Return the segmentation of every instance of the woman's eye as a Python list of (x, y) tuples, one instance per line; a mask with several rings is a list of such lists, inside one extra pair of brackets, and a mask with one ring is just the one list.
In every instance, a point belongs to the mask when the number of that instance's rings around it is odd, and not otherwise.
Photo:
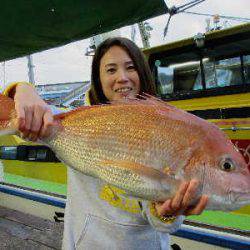
[(134, 65), (131, 65), (127, 67), (127, 69), (133, 71), (131, 70), (135, 70), (135, 69)]
[(115, 68), (111, 68), (107, 69), (107, 72), (111, 74), (115, 72)]

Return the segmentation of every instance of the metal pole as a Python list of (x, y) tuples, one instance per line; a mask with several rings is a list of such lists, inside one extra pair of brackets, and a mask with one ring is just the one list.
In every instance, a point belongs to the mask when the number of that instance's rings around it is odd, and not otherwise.
[(27, 67), (28, 65), (28, 72), (29, 82), (31, 83), (35, 83), (34, 77), (34, 73), (33, 69), (34, 67), (32, 57), (33, 56), (29, 55), (27, 57), (28, 62)]
[(131, 39), (134, 43), (135, 42), (136, 30), (136, 29), (135, 25), (132, 25), (131, 28)]
[(3, 89), (5, 89), (6, 85), (6, 66), (5, 68), (6, 64), (5, 66), (5, 60), (3, 63)]
[(142, 41), (144, 49), (145, 48), (149, 48), (150, 46), (149, 41), (149, 37), (147, 31), (145, 30), (145, 26), (143, 22), (139, 22), (138, 25)]

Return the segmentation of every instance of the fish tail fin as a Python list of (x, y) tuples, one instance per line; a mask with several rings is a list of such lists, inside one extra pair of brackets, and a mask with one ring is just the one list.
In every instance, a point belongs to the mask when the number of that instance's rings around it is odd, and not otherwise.
[(18, 129), (17, 128), (17, 122), (16, 118), (15, 105), (13, 100), (12, 99), (1, 94), (0, 95), (0, 136), (4, 135), (17, 134)]

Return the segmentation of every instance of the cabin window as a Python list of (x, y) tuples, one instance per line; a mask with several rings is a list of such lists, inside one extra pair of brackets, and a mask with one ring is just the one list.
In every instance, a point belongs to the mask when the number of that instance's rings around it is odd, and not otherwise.
[(27, 157), (29, 161), (35, 161), (36, 159), (36, 149), (32, 149), (28, 150), (28, 157)]
[[(174, 74), (173, 79), (174, 77), (174, 92), (187, 91), (189, 91), (195, 89), (202, 89), (202, 84), (196, 85), (195, 84), (200, 77), (199, 75), (200, 69), (200, 65), (199, 61), (189, 61), (191, 62), (187, 62), (179, 64), (175, 64), (173, 65), (174, 71), (173, 69)], [(200, 80), (199, 83), (201, 82)]]
[(239, 85), (243, 84), (242, 74), (241, 73), (241, 62), (240, 57), (233, 57), (235, 58), (231, 58), (219, 60), (208, 60), (203, 63), (204, 65), (205, 75), (206, 89), (222, 87), (237, 85)]
[(30, 161), (48, 161), (52, 160), (52, 161), (54, 160), (49, 158), (50, 149), (46, 147), (41, 148), (37, 147), (29, 147), (28, 149), (27, 147), (28, 158), (27, 156), (29, 162)]
[(55, 155), (48, 147), (44, 146), (37, 146), (23, 145), (20, 145), (16, 146), (1, 146), (0, 149), (0, 159), (11, 160), (31, 161), (44, 162), (59, 162), (59, 161)]
[[(230, 58), (216, 58), (207, 56), (199, 59), (197, 54), (193, 53), (192, 55), (188, 54), (179, 55), (162, 58), (155, 61), (154, 66), (155, 64), (154, 70), (157, 82), (157, 91), (159, 95), (164, 96), (168, 98), (193, 94), (197, 91), (199, 91), (199, 95), (203, 95), (201, 91), (222, 88), (232, 88), (232, 86), (238, 86), (250, 83), (250, 55), (238, 56)], [(191, 60), (192, 56), (194, 60)]]
[(196, 61), (180, 63), (169, 64), (167, 65), (161, 64), (160, 60), (157, 60), (155, 64), (156, 64), (157, 72), (157, 80), (158, 84), (157, 88), (158, 92), (164, 95), (171, 94), (175, 92), (185, 91), (189, 91), (195, 89), (202, 89), (201, 81), (198, 80), (199, 77), (200, 65), (199, 61)]
[(17, 158), (17, 147), (13, 146), (2, 146), (0, 149), (0, 159), (8, 159), (13, 160)]
[(47, 150), (45, 149), (38, 149), (36, 153), (36, 159), (37, 161), (41, 160), (45, 160), (47, 155)]
[(245, 55), (247, 56), (243, 56), (243, 61), (244, 73), (245, 83), (250, 84), (250, 55)]
[(158, 60), (155, 62), (156, 68), (157, 66), (157, 70), (158, 78), (157, 76), (158, 82), (158, 92), (166, 94), (170, 94), (173, 93), (173, 67), (169, 66), (167, 67), (161, 66), (161, 64), (160, 60)]

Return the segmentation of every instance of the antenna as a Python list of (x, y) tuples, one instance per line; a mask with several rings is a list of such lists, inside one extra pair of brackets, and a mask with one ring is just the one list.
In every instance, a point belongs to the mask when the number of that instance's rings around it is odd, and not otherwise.
[[(164, 29), (164, 38), (166, 37), (170, 21), (173, 15), (183, 12), (188, 9), (195, 6), (200, 3), (204, 2), (206, 0), (193, 0), (185, 4), (178, 6), (180, 7), (172, 6), (172, 7), (168, 9), (169, 17), (166, 25)], [(167, 4), (166, 0), (165, 0), (166, 6)]]

